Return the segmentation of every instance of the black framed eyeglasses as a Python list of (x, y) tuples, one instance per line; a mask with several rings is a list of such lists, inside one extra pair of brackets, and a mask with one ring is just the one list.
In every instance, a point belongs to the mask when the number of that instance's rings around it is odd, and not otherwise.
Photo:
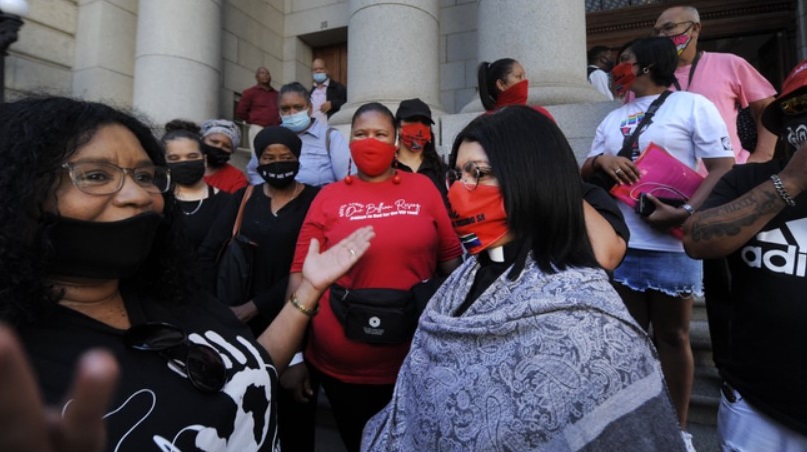
[(98, 195), (108, 195), (116, 193), (123, 187), (126, 174), (130, 175), (133, 181), (149, 193), (157, 194), (167, 192), (171, 187), (170, 171), (164, 167), (150, 165), (134, 168), (123, 168), (107, 162), (87, 161), (66, 162), (61, 167), (68, 172), (72, 182), (83, 193)]
[[(460, 181), (467, 190), (472, 191), (476, 189), (479, 184), (480, 179), (492, 175), (493, 171), (490, 167), (480, 166), (477, 162), (469, 161), (460, 169), (452, 168), (447, 170), (446, 175), (446, 185), (448, 189), (455, 182)], [(463, 177), (464, 174), (468, 177)]]
[(143, 351), (156, 352), (185, 373), (192, 384), (199, 390), (206, 393), (212, 393), (219, 392), (224, 386), (226, 382), (226, 368), (222, 357), (216, 350), (209, 346), (188, 341), (185, 332), (179, 327), (172, 324), (160, 322), (149, 322), (133, 326), (124, 333), (124, 340), (127, 346), (134, 349)]
[[(663, 25), (659, 28), (653, 28), (653, 36), (671, 36), (680, 34), (688, 32), (694, 25), (696, 23), (693, 21), (682, 21), (684, 22), (672, 23), (667, 23)], [(679, 33), (674, 32), (682, 25), (684, 24), (691, 24), (685, 29)]]

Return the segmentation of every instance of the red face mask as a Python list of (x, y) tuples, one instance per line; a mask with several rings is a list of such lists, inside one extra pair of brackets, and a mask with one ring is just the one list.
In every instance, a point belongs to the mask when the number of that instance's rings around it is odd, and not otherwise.
[(448, 190), (448, 198), (451, 208), (450, 215), (453, 226), (463, 245), (470, 254), (478, 254), (506, 235), (508, 231), (506, 214), (500, 188), (496, 186), (479, 184), (474, 191), (467, 190), (461, 182), (454, 182)]
[(390, 168), (397, 149), (395, 145), (380, 141), (374, 138), (367, 138), (353, 141), (349, 144), (352, 159), (360, 172), (370, 177), (374, 177), (383, 174), (386, 170)]
[(611, 72), (613, 79), (615, 92), (619, 95), (625, 94), (636, 78), (636, 76), (632, 70), (634, 64), (629, 62), (625, 62), (617, 65), (613, 68)]
[(412, 151), (421, 151), (427, 143), (431, 141), (431, 132), (429, 126), (421, 123), (410, 124), (402, 125), (400, 131), (400, 139), (402, 144)]
[(495, 107), (497, 108), (509, 105), (527, 105), (528, 99), (529, 81), (526, 79), (513, 85), (500, 93), (497, 98)]

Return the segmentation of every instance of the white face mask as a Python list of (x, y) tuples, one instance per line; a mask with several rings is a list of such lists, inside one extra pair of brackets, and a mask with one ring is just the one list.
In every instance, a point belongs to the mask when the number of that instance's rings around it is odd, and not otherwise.
[(313, 73), (312, 75), (315, 82), (318, 83), (322, 83), (327, 80), (328, 77), (326, 73)]
[(310, 122), (310, 118), (306, 109), (297, 113), (290, 115), (281, 115), (282, 122), (282, 126), (296, 133), (298, 133), (304, 130), (309, 126)]

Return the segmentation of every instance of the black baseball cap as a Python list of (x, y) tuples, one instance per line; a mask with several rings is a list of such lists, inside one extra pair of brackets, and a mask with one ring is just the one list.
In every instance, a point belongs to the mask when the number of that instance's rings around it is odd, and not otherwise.
[(402, 100), (396, 112), (396, 119), (401, 120), (407, 120), (416, 117), (423, 117), (429, 120), (434, 125), (431, 114), (431, 111), (427, 104), (418, 98)]

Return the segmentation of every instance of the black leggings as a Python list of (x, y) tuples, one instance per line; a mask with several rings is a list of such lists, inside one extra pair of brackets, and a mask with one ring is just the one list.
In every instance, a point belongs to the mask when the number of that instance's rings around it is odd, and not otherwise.
[(311, 367), (323, 388), (330, 403), (339, 432), (348, 452), (359, 452), (363, 428), (369, 419), (387, 405), (392, 397), (394, 384), (384, 385), (352, 384), (343, 382), (320, 372)]

